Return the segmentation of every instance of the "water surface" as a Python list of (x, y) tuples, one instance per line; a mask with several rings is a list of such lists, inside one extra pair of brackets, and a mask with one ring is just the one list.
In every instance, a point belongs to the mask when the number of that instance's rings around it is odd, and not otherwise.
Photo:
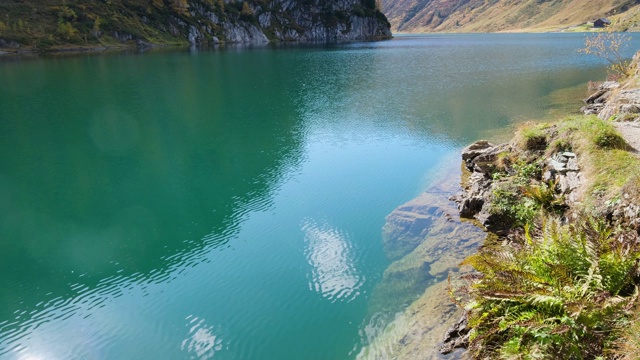
[(367, 343), (361, 332), (370, 321), (369, 297), (389, 263), (382, 250), (381, 230), (386, 214), (424, 190), (441, 168), (459, 167), (458, 149), (477, 138), (498, 136), (520, 121), (544, 118), (562, 106), (556, 99), (567, 88), (582, 97), (585, 82), (604, 78), (603, 62), (576, 53), (584, 41), (582, 34), (440, 35), (399, 37), (391, 41), (310, 47), (241, 49), (53, 58), (0, 62), (0, 339), (0, 359), (350, 359)]

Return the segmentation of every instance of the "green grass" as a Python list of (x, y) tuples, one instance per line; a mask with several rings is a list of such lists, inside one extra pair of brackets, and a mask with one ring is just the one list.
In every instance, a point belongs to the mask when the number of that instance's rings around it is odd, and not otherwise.
[(559, 123), (559, 132), (558, 137), (570, 143), (581, 155), (581, 160), (586, 178), (590, 179), (584, 201), (590, 206), (601, 200), (620, 196), (623, 191), (632, 193), (628, 195), (637, 197), (640, 193), (637, 189), (640, 189), (640, 158), (634, 154), (628, 151), (628, 145), (610, 122), (601, 120), (594, 116), (581, 116), (577, 117), (571, 117)]
[(517, 132), (516, 137), (516, 143), (519, 148), (523, 150), (540, 150), (545, 149), (547, 145), (548, 137), (544, 131), (549, 125), (544, 123), (542, 124), (532, 125), (522, 128)]

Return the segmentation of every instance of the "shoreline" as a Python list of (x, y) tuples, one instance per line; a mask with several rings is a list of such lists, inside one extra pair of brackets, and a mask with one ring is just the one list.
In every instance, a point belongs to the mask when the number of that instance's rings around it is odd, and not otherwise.
[(269, 48), (305, 46), (321, 46), (334, 44), (351, 43), (363, 43), (393, 40), (393, 36), (386, 38), (374, 38), (359, 40), (315, 41), (272, 41), (264, 43), (242, 42), (221, 42), (216, 44), (204, 45), (191, 45), (187, 43), (172, 44), (152, 43), (141, 41), (134, 43), (126, 43), (107, 45), (98, 44), (81, 46), (75, 45), (62, 45), (45, 49), (41, 49), (31, 46), (9, 47), (0, 47), (0, 57), (41, 56), (74, 55), (85, 54), (102, 54), (122, 52), (137, 52), (142, 53), (159, 50), (190, 50), (203, 51), (215, 49), (238, 48)]
[[(628, 360), (640, 356), (640, 343), (634, 333), (640, 326), (640, 314), (632, 310), (637, 306), (640, 268), (640, 106), (640, 51), (631, 62), (632, 75), (620, 83), (604, 82), (585, 102), (584, 115), (572, 116), (550, 123), (538, 123), (521, 127), (509, 142), (496, 145), (479, 140), (462, 150), (462, 161), (470, 174), (462, 192), (454, 197), (462, 217), (477, 220), (484, 229), (497, 236), (497, 241), (485, 242), (478, 251), (463, 262), (479, 271), (475, 279), (458, 290), (471, 295), (471, 299), (463, 302), (466, 320), (461, 329), (451, 328), (455, 344), (468, 349), (472, 358), (491, 358), (508, 354), (528, 355), (534, 353), (563, 358), (572, 354), (587, 358), (614, 354)], [(529, 336), (529, 332), (539, 332), (554, 339), (551, 343)], [(595, 273), (602, 279), (595, 283), (583, 282)], [(624, 269), (619, 275), (612, 275), (609, 270)], [(536, 313), (536, 321), (526, 315), (527, 311)], [(579, 289), (579, 297), (572, 296), (574, 289)], [(619, 285), (611, 287), (613, 276)], [(592, 292), (598, 294), (597, 300), (590, 298)], [(627, 250), (617, 254), (619, 245)], [(561, 316), (570, 323), (556, 320)], [(611, 305), (610, 298), (615, 298), (616, 305)], [(598, 317), (588, 321), (583, 316)]]
[[(434, 182), (426, 192), (398, 208), (387, 217), (384, 233), (401, 240), (407, 247), (399, 253), (405, 257), (395, 255), (397, 264), (406, 263), (409, 258), (413, 263), (421, 261), (430, 264), (429, 272), (434, 262), (428, 252), (414, 252), (418, 247), (427, 248), (434, 245), (430, 235), (437, 220), (433, 219), (425, 222), (424, 213), (432, 208), (431, 217), (439, 211), (441, 217), (456, 224), (463, 224), (467, 221), (484, 234), (472, 252), (459, 251), (456, 255), (464, 254), (458, 264), (468, 256), (472, 258), (483, 254), (483, 247), (498, 243), (511, 244), (524, 234), (521, 225), (513, 225), (513, 219), (500, 218), (485, 210), (484, 216), (477, 216), (485, 204), (489, 210), (492, 201), (494, 164), (503, 154), (531, 152), (526, 161), (550, 166), (546, 172), (541, 167), (539, 180), (533, 178), (533, 186), (543, 187), (545, 182), (553, 182), (557, 187), (554, 199), (562, 199), (563, 203), (555, 203), (549, 208), (564, 211), (567, 221), (580, 221), (583, 217), (581, 210), (586, 205), (598, 210), (601, 218), (609, 218), (622, 226), (632, 226), (640, 234), (640, 204), (633, 204), (639, 199), (624, 190), (617, 198), (614, 192), (620, 187), (608, 187), (609, 194), (597, 199), (597, 203), (585, 200), (585, 194), (593, 191), (593, 172), (598, 170), (587, 163), (595, 156), (585, 153), (588, 149), (577, 143), (572, 148), (558, 148), (552, 152), (538, 150), (536, 140), (527, 145), (533, 148), (523, 150), (517, 147), (528, 127), (522, 127), (506, 144), (498, 145), (483, 142), (472, 145), (462, 152), (461, 192), (452, 197), (459, 204), (452, 211), (445, 202), (452, 199), (434, 198), (434, 189), (438, 189), (438, 181)], [(473, 356), (468, 350), (470, 329), (465, 320), (467, 312), (455, 306), (454, 302), (461, 306), (473, 300), (464, 289), (473, 292), (472, 287), (479, 273), (454, 269), (457, 264), (447, 270), (454, 275), (449, 278), (449, 286), (440, 278), (426, 288), (423, 294), (403, 311), (401, 316), (387, 326), (387, 330), (369, 345), (364, 359), (375, 358), (376, 348), (392, 351), (396, 359), (410, 359), (427, 354), (433, 358), (455, 359)], [(587, 130), (586, 135), (601, 129), (599, 124), (604, 121), (588, 117), (574, 116), (575, 120), (557, 120), (550, 122), (538, 122), (527, 126), (545, 137), (545, 148), (551, 144), (562, 144), (562, 130), (585, 122), (595, 124), (593, 130)], [(627, 141), (634, 146), (623, 151), (640, 151), (640, 96), (638, 96), (636, 122), (618, 122), (617, 128), (628, 127), (636, 131), (634, 140), (625, 135)], [(616, 108), (616, 113), (621, 115), (630, 110), (635, 114), (636, 109), (628, 105), (637, 98), (621, 97), (617, 92), (608, 98), (608, 106)], [(513, 181), (508, 169), (504, 179), (494, 182), (504, 184)], [(441, 250), (449, 246), (455, 246), (459, 239), (450, 239), (450, 244), (441, 244)], [(408, 268), (392, 264), (385, 274), (399, 268)], [(634, 83), (635, 76), (621, 86), (627, 90), (628, 84)], [(477, 345), (472, 342), (472, 351), (479, 351)], [(640, 53), (633, 60), (637, 64), (640, 60)], [(439, 348), (449, 355), (438, 354)], [(604, 159), (608, 158), (604, 148)], [(419, 226), (428, 233), (421, 232)]]

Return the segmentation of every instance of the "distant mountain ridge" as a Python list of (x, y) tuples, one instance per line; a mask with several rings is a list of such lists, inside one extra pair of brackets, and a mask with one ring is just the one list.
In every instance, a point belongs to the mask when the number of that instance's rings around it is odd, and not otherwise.
[(136, 43), (140, 46), (150, 46), (154, 44), (181, 44), (202, 45), (224, 43), (265, 43), (271, 41), (322, 41), (367, 40), (391, 37), (388, 20), (377, 8), (375, 0), (249, 0), (243, 1), (211, 0), (4, 0), (0, 2), (0, 48), (28, 46), (45, 49), (58, 46), (84, 46), (125, 43)]
[(638, 10), (636, 5), (640, 4), (640, 0), (382, 0), (382, 10), (390, 21), (394, 32), (489, 32), (527, 30), (556, 30), (565, 27), (577, 26), (601, 17), (623, 13), (631, 9)]

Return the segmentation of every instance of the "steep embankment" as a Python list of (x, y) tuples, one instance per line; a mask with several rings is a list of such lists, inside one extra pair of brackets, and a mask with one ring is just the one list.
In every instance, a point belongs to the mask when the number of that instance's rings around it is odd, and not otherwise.
[[(398, 303), (405, 304), (420, 295), (382, 331), (360, 355), (361, 359), (457, 358), (468, 349), (463, 356), (481, 359), (508, 358), (607, 358), (636, 359), (640, 358), (640, 241), (640, 94), (640, 52), (631, 64), (636, 73), (624, 83), (603, 83), (595, 94), (589, 97), (583, 111), (597, 115), (574, 116), (552, 123), (524, 125), (509, 143), (494, 145), (486, 141), (478, 141), (463, 150), (463, 192), (453, 197), (458, 207), (447, 201), (447, 195), (455, 190), (456, 184), (438, 185), (391, 213), (383, 229), (384, 247), (393, 264), (386, 271), (380, 286), (372, 293), (372, 300), (395, 292)], [(473, 224), (460, 218), (473, 218), (491, 233), (479, 247), (485, 235)], [(394, 307), (375, 311), (398, 311)]]
[(10, 49), (31, 48), (42, 50), (73, 47), (77, 48), (128, 44), (145, 47), (155, 44), (176, 44), (206, 45), (222, 43), (266, 43), (270, 41), (336, 41), (381, 39), (390, 37), (389, 24), (384, 15), (376, 9), (375, 1), (365, 0), (298, 1), (294, 0), (258, 0), (238, 1), (218, 0), (118, 0), (105, 1), (67, 0), (44, 1), (40, 0), (7, 0), (0, 2), (0, 48)]
[(476, 358), (503, 358), (512, 356), (550, 358), (612, 358), (637, 359), (640, 355), (640, 340), (636, 334), (640, 325), (639, 304), (640, 268), (640, 157), (636, 147), (637, 128), (640, 123), (640, 91), (638, 83), (640, 53), (634, 59), (635, 75), (623, 83), (604, 82), (582, 110), (589, 115), (570, 117), (551, 124), (537, 124), (522, 127), (510, 143), (495, 146), (485, 141), (476, 142), (464, 150), (462, 156), (467, 169), (472, 172), (466, 191), (457, 197), (461, 215), (476, 218), (489, 230), (500, 235), (500, 241), (486, 242), (478, 252), (465, 260), (464, 264), (473, 266), (480, 274), (464, 289), (471, 292), (472, 300), (466, 304), (468, 322), (472, 330), (466, 336), (470, 352)]
[(524, 31), (552, 31), (579, 25), (606, 16), (628, 12), (638, 12), (638, 0), (449, 0), (382, 0), (382, 8), (391, 23), (393, 32), (473, 32)]

